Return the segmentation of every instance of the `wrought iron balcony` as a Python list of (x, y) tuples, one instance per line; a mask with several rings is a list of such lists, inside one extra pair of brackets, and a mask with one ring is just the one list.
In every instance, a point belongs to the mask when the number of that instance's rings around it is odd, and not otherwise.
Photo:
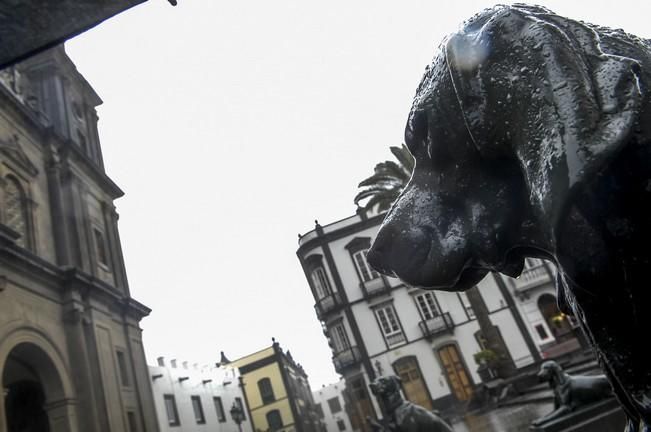
[(348, 369), (357, 365), (361, 361), (361, 357), (358, 347), (354, 346), (340, 352), (334, 354), (333, 361), (335, 369), (338, 373), (342, 374)]
[(429, 319), (420, 321), (419, 325), (424, 336), (428, 338), (432, 338), (445, 333), (452, 333), (455, 325), (449, 313), (447, 312), (436, 317)]
[(319, 318), (332, 311), (342, 304), (341, 298), (339, 293), (333, 293), (323, 298), (318, 300), (315, 306), (316, 311)]
[(374, 279), (360, 283), (360, 287), (366, 299), (376, 296), (376, 295), (385, 294), (389, 292), (389, 287), (384, 277), (381, 276)]

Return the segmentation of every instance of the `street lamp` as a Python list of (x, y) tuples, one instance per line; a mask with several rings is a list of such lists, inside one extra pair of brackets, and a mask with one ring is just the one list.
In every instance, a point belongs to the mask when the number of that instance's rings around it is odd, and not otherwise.
[(234, 422), (238, 425), (239, 432), (242, 432), (241, 424), (244, 419), (244, 413), (241, 407), (235, 402), (234, 401), (233, 405), (230, 410), (231, 417)]

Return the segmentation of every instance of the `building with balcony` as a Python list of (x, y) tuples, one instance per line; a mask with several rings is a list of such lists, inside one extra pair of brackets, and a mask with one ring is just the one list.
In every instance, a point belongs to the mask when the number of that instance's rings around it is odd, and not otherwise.
[(149, 370), (156, 407), (160, 432), (240, 432), (253, 432), (251, 421), (242, 421), (239, 428), (229, 412), (233, 406), (244, 407), (244, 399), (239, 372), (236, 368), (225, 365), (202, 366), (190, 365), (186, 361), (178, 365), (176, 360), (171, 360), (167, 365), (164, 358), (159, 357), (157, 366), (149, 366)]
[(252, 429), (256, 431), (307, 432), (321, 432), (321, 422), (316, 411), (307, 375), (299, 363), (295, 361), (289, 351), (284, 352), (275, 340), (271, 346), (228, 363), (230, 367), (238, 368), (241, 378), (242, 385)]
[(59, 46), (0, 72), (0, 382), (0, 431), (120, 431), (145, 432), (158, 431), (150, 381), (144, 353), (140, 322), (151, 310), (132, 298), (126, 274), (118, 229), (118, 215), (113, 202), (124, 193), (105, 173), (98, 132), (96, 108), (102, 101)]
[(342, 380), (336, 383), (331, 384), (313, 392), (313, 396), (316, 410), (323, 424), (324, 432), (351, 432), (353, 431), (347, 411), (346, 402), (344, 393), (346, 386), (345, 381)]
[(527, 258), (522, 273), (517, 279), (511, 278), (502, 278), (515, 299), (515, 305), (527, 324), (527, 329), (534, 340), (543, 358), (552, 358), (567, 354), (580, 349), (588, 347), (588, 343), (576, 320), (572, 316), (561, 313), (557, 305), (555, 279), (556, 281), (556, 271), (552, 264), (539, 259)]
[[(346, 381), (346, 404), (354, 430), (370, 431), (366, 417), (378, 418), (382, 416), (381, 409), (369, 393), (368, 384), (379, 375), (395, 374), (401, 377), (405, 396), (410, 400), (429, 409), (445, 410), (468, 404), (482, 381), (473, 355), (486, 348), (486, 341), (481, 332), (475, 312), (466, 293), (421, 290), (407, 286), (400, 281), (377, 273), (368, 264), (365, 256), (385, 215), (358, 210), (357, 214), (327, 225), (316, 223), (314, 229), (300, 236), (297, 254), (315, 301), (316, 313), (332, 350), (334, 368)], [(527, 288), (519, 288), (521, 282), (495, 274), (489, 275), (475, 288), (479, 293), (477, 298), (507, 349), (508, 360), (516, 370), (532, 365), (538, 360), (554, 333), (540, 313), (535, 313), (518, 293), (526, 291), (532, 300), (548, 294), (552, 274), (537, 260), (529, 260), (522, 281)], [(556, 310), (553, 315), (566, 321), (562, 325), (570, 323)], [(543, 337), (538, 324), (545, 328), (547, 338)]]

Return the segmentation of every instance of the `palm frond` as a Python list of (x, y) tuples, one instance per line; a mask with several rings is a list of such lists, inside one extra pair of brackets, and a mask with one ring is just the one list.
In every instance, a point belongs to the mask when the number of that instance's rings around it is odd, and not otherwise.
[(366, 210), (370, 210), (377, 206), (378, 212), (382, 212), (389, 209), (393, 203), (398, 197), (400, 195), (400, 191), (387, 191), (385, 192), (372, 195), (368, 201), (364, 204), (363, 208)]
[(363, 187), (372, 185), (377, 184), (389, 184), (404, 185), (405, 183), (402, 179), (398, 179), (394, 176), (383, 173), (377, 173), (364, 180), (358, 184), (358, 187)]
[(414, 169), (415, 165), (415, 160), (408, 149), (404, 143), (399, 147), (391, 146), (390, 150), (396, 158), (402, 167), (410, 176)]
[(359, 183), (358, 187), (361, 187), (380, 182), (396, 182), (401, 184), (404, 186), (409, 181), (410, 175), (403, 170), (399, 165), (391, 161), (385, 161), (387, 162), (378, 163), (375, 167), (373, 175)]
[(406, 186), (410, 179), (415, 164), (413, 156), (409, 152), (406, 146), (403, 143), (401, 147), (389, 147), (392, 153), (398, 161), (397, 163), (393, 161), (387, 161), (376, 164), (373, 175), (360, 182), (358, 186), (360, 190), (354, 198), (354, 203), (359, 206), (361, 202), (365, 202), (362, 207), (367, 210), (375, 208), (380, 212), (388, 210)]
[(375, 170), (381, 172), (383, 172), (389, 175), (392, 175), (398, 179), (401, 179), (406, 184), (411, 176), (411, 172), (407, 172), (402, 166), (395, 162), (391, 161), (386, 161), (376, 165)]
[(388, 187), (390, 188), (382, 187), (369, 187), (358, 192), (354, 199), (354, 203), (357, 205), (361, 201), (367, 198), (378, 195), (379, 196), (392, 195), (397, 197), (402, 190), (402, 188), (396, 187)]

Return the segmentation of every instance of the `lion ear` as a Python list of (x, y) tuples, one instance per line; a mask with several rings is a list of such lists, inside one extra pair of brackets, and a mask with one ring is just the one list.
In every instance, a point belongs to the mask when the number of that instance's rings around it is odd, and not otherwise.
[(601, 49), (599, 36), (594, 29), (584, 24), (554, 15), (545, 9), (533, 7), (500, 6), (479, 15), (445, 43), (446, 60), (466, 125), (480, 153), (487, 157), (516, 158), (528, 186), (534, 211), (541, 213), (539, 219), (550, 222), (549, 228), (554, 231), (575, 191), (606, 165), (630, 138), (642, 101), (639, 83), (640, 66), (636, 61), (628, 58), (606, 54)]

